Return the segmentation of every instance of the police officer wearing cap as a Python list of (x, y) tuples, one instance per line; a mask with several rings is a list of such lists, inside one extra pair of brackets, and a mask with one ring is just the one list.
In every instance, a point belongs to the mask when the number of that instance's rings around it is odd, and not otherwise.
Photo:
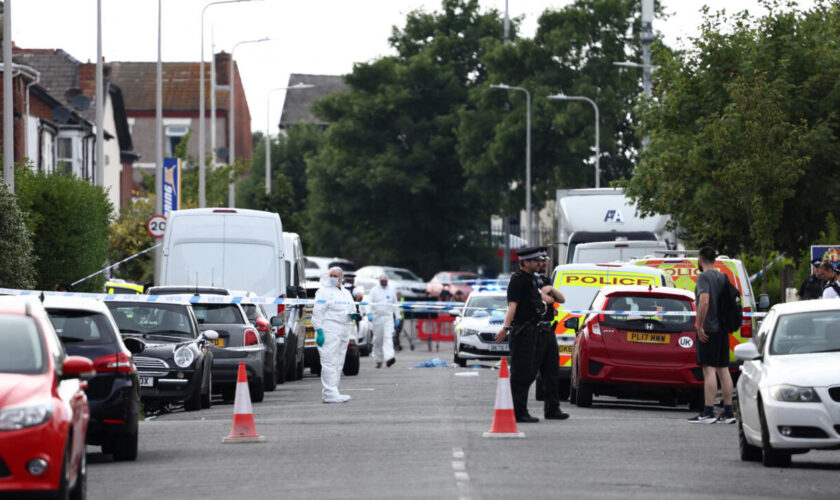
[(819, 268), (822, 259), (815, 259), (811, 261), (813, 270), (812, 274), (805, 279), (800, 288), (798, 294), (799, 300), (808, 300), (821, 298), (825, 287), (825, 281), (821, 278)]
[[(538, 323), (545, 311), (546, 305), (540, 294), (540, 283), (536, 274), (540, 266), (540, 259), (545, 256), (545, 247), (519, 248), (520, 270), (513, 274), (508, 285), (507, 294), (508, 307), (503, 326), (494, 338), (498, 344), (508, 337), (510, 348), (510, 367), (511, 371), (510, 382), (516, 421), (522, 423), (534, 423), (540, 420), (530, 415), (527, 408), (528, 393), (536, 374), (537, 343), (539, 332)], [(553, 413), (547, 413), (547, 418), (559, 418)]]

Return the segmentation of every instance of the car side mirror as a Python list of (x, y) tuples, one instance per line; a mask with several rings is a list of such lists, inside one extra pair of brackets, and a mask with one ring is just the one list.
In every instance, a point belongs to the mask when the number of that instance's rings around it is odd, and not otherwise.
[(96, 375), (96, 371), (91, 360), (85, 357), (77, 356), (68, 356), (65, 360), (62, 366), (62, 379), (70, 379), (77, 378), (83, 380), (88, 380), (92, 378)]
[(205, 339), (213, 341), (218, 339), (219, 335), (217, 331), (213, 330), (207, 330), (203, 332), (203, 335)]
[(579, 318), (575, 317), (569, 317), (571, 318), (566, 318), (564, 322), (564, 327), (567, 329), (573, 330), (573, 331), (577, 332), (580, 326), (580, 323)]
[(461, 310), (457, 309), (453, 309), (449, 314), (454, 317), (460, 317), (461, 315)]
[(133, 338), (125, 338), (123, 341), (127, 349), (134, 355), (139, 354), (143, 352), (145, 348), (145, 344), (141, 341), (137, 339)]
[(760, 359), (762, 357), (758, 351), (756, 344), (752, 342), (745, 342), (735, 346), (734, 351), (735, 357), (740, 360), (745, 361)]
[(284, 323), (283, 324), (283, 320), (284, 319), (279, 316), (274, 316), (270, 318), (270, 323), (272, 327), (282, 327)]
[(770, 307), (770, 299), (768, 294), (762, 294), (759, 296), (758, 305), (758, 309), (762, 311), (767, 311)]

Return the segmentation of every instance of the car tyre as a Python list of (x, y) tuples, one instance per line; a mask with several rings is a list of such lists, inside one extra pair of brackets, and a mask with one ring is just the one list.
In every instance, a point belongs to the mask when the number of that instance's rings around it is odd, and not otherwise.
[(270, 369), (264, 372), (263, 378), (264, 384), (264, 390), (267, 392), (271, 392), (275, 390), (279, 382), (279, 375), (277, 371), (276, 363), (269, 362), (265, 365), (270, 365)]
[(591, 384), (580, 381), (577, 390), (576, 398), (576, 402), (577, 406), (582, 407), (589, 407), (592, 405), (593, 395), (593, 388)]
[[(291, 381), (295, 380), (296, 360), (296, 350), (290, 350), (286, 353), (286, 365), (285, 380)], [(293, 334), (287, 340), (287, 348), (297, 346), (297, 336)]]
[(69, 466), (71, 458), (71, 451), (72, 435), (68, 433), (67, 442), (62, 463), (61, 474), (58, 489), (51, 493), (51, 497), (57, 500), (68, 500), (70, 495), (69, 486)]
[(235, 386), (227, 386), (229, 387), (224, 387), (221, 392), (223, 401), (228, 402), (233, 401), (235, 398)]
[(69, 500), (85, 500), (87, 497), (87, 466), (86, 453), (83, 449), (82, 453), (75, 485), (69, 493)]
[(304, 368), (305, 368), (303, 360), (301, 359), (301, 360), (296, 362), (296, 373), (295, 380), (301, 380), (304, 376)]
[(461, 367), (466, 367), (467, 365), (467, 360), (460, 358), (456, 352), (454, 355), (454, 363), (455, 363)]
[(113, 457), (115, 461), (132, 461), (136, 460), (138, 453), (138, 433), (136, 432), (132, 434), (122, 434), (115, 438), (111, 448)]
[(343, 374), (346, 376), (354, 376), (358, 375), (360, 368), (360, 357), (359, 350), (357, 347), (353, 347), (348, 349), (343, 369)]
[(189, 398), (184, 401), (184, 407), (185, 411), (195, 411), (200, 410), (202, 405), (202, 401), (201, 378), (203, 378), (203, 372), (202, 377), (195, 380), (194, 383), (195, 386), (192, 394)]
[(691, 394), (688, 405), (690, 410), (699, 412), (703, 409), (705, 404), (705, 400), (703, 391), (696, 391)]
[(253, 383), (254, 384), (249, 386), (250, 397), (252, 402), (258, 403), (263, 401), (265, 392), (263, 382), (262, 380), (258, 380)]
[(760, 423), (761, 427), (762, 445), (762, 462), (765, 467), (788, 467), (791, 463), (791, 453), (772, 448), (769, 437), (769, 429), (767, 425), (762, 403), (760, 399), (758, 403)]
[(202, 394), (201, 399), (201, 405), (202, 409), (209, 409), (212, 405), (212, 395), (213, 391), (212, 384), (212, 370), (209, 377), (208, 388), (206, 392)]
[(762, 452), (761, 448), (749, 444), (745, 436), (742, 422), (739, 416), (738, 425), (739, 451), (741, 461), (757, 462), (762, 460)]
[(570, 395), (570, 384), (566, 381), (561, 381), (559, 387), (559, 400), (562, 401), (568, 400)]
[(286, 357), (285, 349), (281, 354), (277, 356), (275, 367), (275, 370), (277, 374), (277, 384), (284, 384), (286, 380), (285, 376), (286, 372), (287, 357)]

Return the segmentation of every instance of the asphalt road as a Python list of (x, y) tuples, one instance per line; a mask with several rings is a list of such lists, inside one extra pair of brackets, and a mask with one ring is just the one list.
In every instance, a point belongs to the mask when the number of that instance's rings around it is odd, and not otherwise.
[[(428, 353), (424, 344), (418, 351), (398, 353), (398, 363), (389, 369), (374, 369), (372, 358), (363, 358), (359, 376), (342, 378), (341, 391), (354, 397), (348, 404), (322, 404), (319, 379), (307, 374), (304, 380), (283, 385), (254, 407), (257, 428), (267, 441), (254, 444), (221, 444), (230, 430), (233, 405), (219, 402), (210, 409), (191, 413), (176, 411), (141, 423), (139, 460), (120, 464), (89, 447), (89, 499), (217, 499), (438, 498), (442, 499), (577, 498), (835, 498), (839, 498), (840, 451), (816, 452), (795, 456), (792, 468), (773, 469), (754, 463), (742, 463), (738, 458), (736, 425), (691, 425), (685, 421), (693, 414), (684, 409), (598, 400), (589, 410), (563, 404), (571, 419), (519, 425), (525, 439), (483, 439), (492, 419), (498, 370), (408, 367), (434, 357), (451, 360), (451, 344), (441, 344), (441, 353)], [(531, 400), (531, 413), (541, 417), (541, 403)]]

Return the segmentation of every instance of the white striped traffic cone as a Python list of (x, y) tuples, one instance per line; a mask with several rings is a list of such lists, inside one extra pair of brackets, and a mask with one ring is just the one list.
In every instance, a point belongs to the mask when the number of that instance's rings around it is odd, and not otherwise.
[(248, 384), (247, 375), (244, 362), (239, 364), (235, 397), (233, 421), (231, 430), (229, 435), (223, 439), (223, 443), (238, 443), (261, 442), (266, 439), (257, 433), (255, 425)]
[(526, 437), (524, 433), (518, 431), (512, 400), (512, 395), (510, 387), (509, 374), (507, 359), (503, 357), (501, 361), (496, 395), (494, 416), (490, 431), (483, 433), (483, 437), (496, 438), (521, 438)]

